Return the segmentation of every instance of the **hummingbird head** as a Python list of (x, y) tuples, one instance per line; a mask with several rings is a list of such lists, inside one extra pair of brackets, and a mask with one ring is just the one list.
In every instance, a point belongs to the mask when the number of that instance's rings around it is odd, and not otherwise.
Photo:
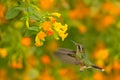
[(84, 50), (83, 46), (81, 44), (74, 42), (76, 41), (71, 40), (77, 47), (77, 49), (81, 52), (85, 51)]

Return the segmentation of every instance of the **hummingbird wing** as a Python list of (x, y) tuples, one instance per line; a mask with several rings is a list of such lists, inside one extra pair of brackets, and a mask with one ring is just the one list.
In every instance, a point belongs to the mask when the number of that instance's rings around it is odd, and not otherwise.
[(63, 48), (59, 48), (57, 51), (56, 50), (54, 54), (55, 56), (56, 57), (60, 60), (66, 63), (71, 64), (78, 64), (80, 62), (77, 61), (75, 55), (76, 57), (76, 51), (68, 49)]

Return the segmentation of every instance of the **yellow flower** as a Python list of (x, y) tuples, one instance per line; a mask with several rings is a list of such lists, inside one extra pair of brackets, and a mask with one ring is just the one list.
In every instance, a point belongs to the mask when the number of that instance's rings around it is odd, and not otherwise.
[(61, 26), (61, 30), (64, 32), (68, 31), (67, 30), (68, 25), (66, 24), (63, 26)]
[(57, 22), (56, 21), (53, 25), (55, 30), (58, 31), (59, 31), (61, 26), (62, 26), (61, 23)]
[(67, 27), (68, 27), (66, 23), (64, 26), (60, 23), (59, 22), (55, 22), (53, 25), (55, 30), (56, 30), (58, 34), (62, 39), (62, 41), (67, 37), (68, 33), (64, 33), (67, 31)]
[(35, 46), (42, 46), (44, 44), (42, 42), (38, 41), (39, 42), (35, 42)]
[(61, 36), (62, 40), (63, 42), (64, 40), (68, 35), (68, 33), (66, 33)]
[(59, 13), (55, 12), (53, 13), (52, 14), (52, 15), (58, 17), (58, 18), (62, 15)]
[(46, 35), (45, 33), (41, 31), (42, 32), (39, 32), (35, 38), (35, 45), (38, 46), (42, 46), (43, 44), (44, 43), (40, 40), (45, 40), (44, 37), (45, 39)]

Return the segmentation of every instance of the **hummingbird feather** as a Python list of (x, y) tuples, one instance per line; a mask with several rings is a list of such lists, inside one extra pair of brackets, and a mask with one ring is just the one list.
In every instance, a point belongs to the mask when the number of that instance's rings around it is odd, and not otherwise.
[(77, 55), (75, 53), (76, 51), (68, 49), (63, 48), (59, 48), (57, 51), (56, 50), (54, 54), (55, 56), (56, 57), (60, 60), (66, 63), (71, 64), (76, 64), (80, 63), (76, 60), (75, 56)]
[(82, 45), (77, 43), (73, 41), (72, 42), (76, 45), (77, 49), (76, 51), (68, 49), (62, 48), (60, 48), (56, 51), (55, 51), (54, 55), (59, 59), (64, 62), (65, 62), (69, 64), (76, 64), (80, 66), (80, 71), (83, 71), (84, 69), (93, 68), (103, 71), (104, 71), (104, 69), (97, 66), (91, 63), (87, 56), (85, 51)]

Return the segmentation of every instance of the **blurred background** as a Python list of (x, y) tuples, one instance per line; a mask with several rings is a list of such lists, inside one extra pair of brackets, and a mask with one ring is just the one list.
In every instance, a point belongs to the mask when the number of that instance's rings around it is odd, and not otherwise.
[[(36, 5), (40, 8), (41, 11), (48, 12), (53, 12), (55, 11), (61, 13), (62, 16), (61, 21), (64, 25), (64, 23), (68, 24), (68, 36), (64, 41), (58, 40), (56, 40), (50, 37), (47, 37), (46, 41), (45, 41), (43, 46), (38, 47), (34, 46), (34, 35), (31, 35), (32, 32), (26, 29), (25, 26), (24, 20), (19, 20), (23, 13), (21, 13), (13, 19), (9, 20), (8, 21), (5, 17), (6, 13), (9, 8), (18, 5), (17, 0), (0, 0), (0, 80), (120, 80), (120, 0), (65, 0), (27, 0)], [(76, 50), (76, 49), (75, 45), (70, 41), (73, 40), (83, 45), (84, 46), (88, 56), (91, 61), (97, 65), (104, 68), (106, 72), (101, 72), (93, 69), (85, 70), (84, 72), (80, 72), (79, 70), (79, 66), (73, 65), (69, 65), (59, 61), (54, 58), (54, 51), (60, 47), (65, 48)]]

